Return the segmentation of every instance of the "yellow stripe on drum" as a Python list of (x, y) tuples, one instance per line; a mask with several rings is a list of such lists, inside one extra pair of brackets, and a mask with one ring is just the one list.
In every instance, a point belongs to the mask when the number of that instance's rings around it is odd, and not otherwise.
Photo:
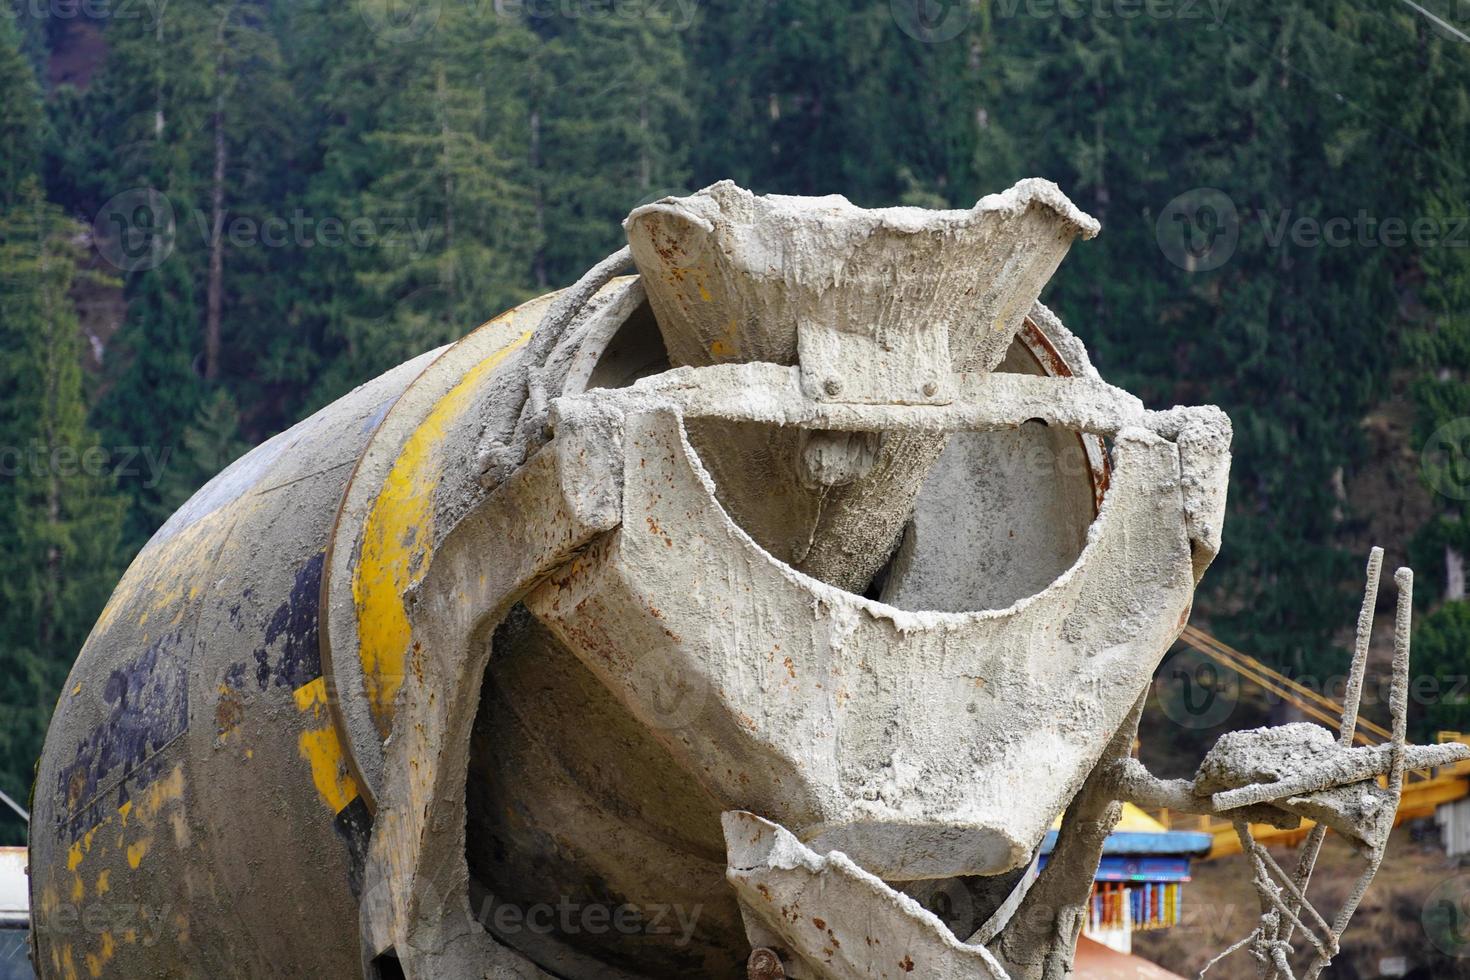
[(431, 563), (434, 544), (434, 493), (443, 472), (442, 450), (449, 427), (477, 403), (476, 397), (487, 376), (530, 339), (533, 331), (527, 330), (512, 342), (478, 363), (436, 403), (405, 443), (373, 505), (362, 530), (360, 556), (354, 568), (352, 586), (359, 636), (359, 651), (367, 693), (380, 735), (385, 739), (391, 731), (392, 709), (407, 671), (410, 625), (403, 597), (422, 580)]
[(294, 696), (297, 707), (304, 714), (309, 712), (313, 717), (298, 737), (299, 754), (308, 762), (318, 794), (335, 815), (347, 807), (359, 794), (357, 783), (350, 773), (336, 726), (328, 709), (328, 695), (325, 678), (319, 677), (295, 690)]

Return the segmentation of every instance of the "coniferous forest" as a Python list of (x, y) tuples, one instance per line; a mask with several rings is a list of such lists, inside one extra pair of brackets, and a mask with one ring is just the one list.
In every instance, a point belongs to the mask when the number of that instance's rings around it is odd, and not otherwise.
[[(67, 0), (12, 0), (0, 24), (0, 524), (0, 789), (24, 803), (47, 719), (74, 657), (128, 559), (195, 488), (246, 449), (404, 359), (458, 337), (511, 305), (569, 282), (621, 243), (620, 220), (636, 205), (728, 177), (759, 192), (845, 195), (860, 205), (965, 206), (1026, 176), (1048, 177), (1104, 225), (1100, 238), (1076, 245), (1043, 297), (1086, 342), (1103, 375), (1158, 407), (1216, 402), (1234, 418), (1235, 456), (1225, 550), (1203, 585), (1196, 616), (1218, 635), (1293, 677), (1340, 673), (1369, 543), (1420, 575), (1416, 668), (1456, 693), (1470, 670), (1470, 617), (1462, 558), (1470, 549), (1470, 6), (1459, 0)], [(1465, 698), (1449, 693), (1414, 705), (1420, 731), (1470, 727)], [(24, 824), (2, 811), (0, 843), (24, 840)]]

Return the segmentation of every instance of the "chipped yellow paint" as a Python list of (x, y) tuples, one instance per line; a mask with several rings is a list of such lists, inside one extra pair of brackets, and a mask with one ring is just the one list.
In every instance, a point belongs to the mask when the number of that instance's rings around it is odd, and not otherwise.
[(146, 560), (136, 561), (121, 580), (100, 615), (91, 635), (98, 638), (107, 635), (119, 621), (142, 627), (152, 622), (178, 625), (194, 605), (203, 588), (198, 583), (210, 581), (216, 553), (232, 528), (242, 508), (259, 506), (252, 493), (247, 492), (235, 501), (208, 515), (163, 543), (145, 549)]
[[(78, 870), (86, 855), (90, 854), (98, 828), (93, 828), (68, 847), (66, 866), (72, 877), (69, 892), (71, 902), (76, 905), (80, 905), (86, 897), (86, 889), (84, 880)], [(48, 888), (43, 894), (43, 902), (48, 898), (54, 901), (55, 892)]]
[(114, 957), (116, 948), (114, 939), (110, 931), (104, 931), (100, 938), (100, 947), (97, 953), (90, 953), (85, 956), (84, 961), (90, 976), (95, 977), (101, 977), (106, 966)]
[(292, 693), (298, 710), (304, 713), (310, 711), (315, 717), (320, 717), (323, 709), (327, 707), (328, 701), (325, 678), (319, 677), (298, 688)]
[(216, 515), (210, 515), (161, 546), (158, 555), (151, 555), (149, 561), (135, 564), (120, 582), (100, 615), (91, 635), (100, 636), (109, 631), (120, 616), (137, 616), (137, 625), (144, 626), (156, 615), (166, 617), (174, 624), (180, 622), (192, 599), (189, 589), (199, 589), (189, 583), (207, 579), (215, 548), (220, 536), (227, 532), (233, 522), (227, 515), (230, 507)]
[(729, 359), (738, 358), (740, 351), (739, 341), (740, 333), (738, 321), (731, 317), (724, 330), (724, 338), (714, 340), (710, 346), (711, 355), (717, 359)]
[(74, 696), (79, 695), (83, 686), (79, 683), (72, 688), (71, 693)]
[(103, 975), (103, 971), (107, 964), (114, 958), (116, 950), (115, 941), (110, 931), (103, 931), (99, 938), (100, 945), (97, 954), (86, 954), (85, 961), (89, 975), (93, 977), (99, 977)]
[(223, 722), (225, 727), (217, 729), (215, 744), (221, 746), (228, 744), (233, 736), (238, 735), (245, 712), (234, 688), (224, 683), (217, 684), (218, 706), (215, 715), (217, 724)]
[[(131, 869), (137, 870), (153, 845), (153, 837), (146, 831), (165, 809), (169, 809), (169, 820), (180, 846), (187, 845), (187, 839), (179, 841), (179, 829), (186, 826), (182, 809), (169, 805), (184, 798), (185, 781), (183, 765), (179, 763), (138, 796), (123, 803), (117, 809), (116, 828), (112, 816), (108, 815), (68, 848), (66, 866), (72, 877), (67, 891), (73, 904), (81, 905), (87, 897), (86, 880), (78, 870), (87, 858), (104, 859), (114, 838), (116, 849), (122, 853)], [(88, 953), (82, 960), (88, 974), (98, 975), (112, 958), (113, 939), (110, 934), (102, 938), (101, 953)], [(111, 868), (102, 868), (95, 878), (94, 895), (99, 898), (111, 893)], [(56, 890), (49, 885), (42, 890), (42, 909), (55, 906)], [(146, 833), (130, 844), (126, 840), (126, 829), (130, 822), (142, 827)], [(74, 959), (70, 973), (63, 961), (54, 968), (62, 975), (75, 975)]]
[(407, 669), (410, 627), (403, 596), (424, 577), (430, 565), (434, 531), (433, 495), (441, 475), (441, 455), (447, 428), (475, 403), (475, 397), (489, 374), (531, 338), (529, 330), (470, 369), (433, 407), (403, 445), (363, 525), (359, 560), (354, 569), (352, 588), (358, 621), (359, 651), (370, 705), (381, 735), (386, 738), (391, 728), (391, 713)]
[(340, 739), (333, 721), (326, 709), (328, 699), (325, 678), (319, 677), (294, 691), (297, 708), (304, 713), (311, 713), (315, 723), (298, 736), (298, 752), (309, 764), (316, 789), (323, 800), (335, 815), (359, 796), (359, 789), (348, 768)]
[(156, 816), (167, 802), (183, 799), (184, 790), (184, 773), (182, 765), (176, 765), (166, 778), (155, 780), (148, 788), (145, 804), (149, 816)]
[(314, 784), (321, 798), (334, 813), (340, 812), (359, 795), (355, 781), (347, 770), (341, 744), (334, 727), (328, 726), (321, 729), (303, 732), (299, 737), (299, 752), (310, 764)]

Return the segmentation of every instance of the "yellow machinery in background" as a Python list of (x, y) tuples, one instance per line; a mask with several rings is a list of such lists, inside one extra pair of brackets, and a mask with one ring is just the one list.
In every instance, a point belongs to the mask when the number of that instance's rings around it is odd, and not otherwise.
[[(1341, 723), (1343, 708), (1339, 702), (1268, 667), (1260, 661), (1228, 645), (1196, 627), (1186, 625), (1179, 642), (1295, 707), (1308, 717), (1334, 728)], [(1407, 821), (1432, 816), (1438, 807), (1470, 796), (1470, 762), (1459, 762), (1447, 766), (1407, 773), (1395, 826)], [(1166, 829), (1203, 831), (1212, 834), (1215, 842), (1206, 859), (1241, 854), (1241, 844), (1231, 822), (1209, 817), (1180, 814), (1162, 808), (1150, 812)], [(1299, 827), (1288, 829), (1253, 823), (1250, 828), (1258, 841), (1264, 844), (1295, 845), (1306, 837), (1315, 824), (1304, 819)], [(1385, 728), (1359, 716), (1354, 740), (1363, 745), (1385, 744), (1391, 736)], [(1470, 733), (1439, 732), (1437, 741), (1470, 744)]]

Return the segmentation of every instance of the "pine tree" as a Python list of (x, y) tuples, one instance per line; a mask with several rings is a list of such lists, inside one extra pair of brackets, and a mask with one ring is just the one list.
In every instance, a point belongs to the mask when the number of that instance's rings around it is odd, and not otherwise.
[[(322, 167), (305, 194), (308, 214), (335, 217), (358, 231), (350, 247), (312, 249), (313, 308), (326, 362), (317, 400), (324, 400), (407, 358), (455, 338), (528, 296), (535, 233), (529, 180), (529, 116), (524, 84), (524, 59), (535, 40), (517, 19), (496, 14), (489, 6), (447, 4), (426, 36), (407, 40), (371, 29), (374, 20), (361, 10), (328, 11), (311, 29), (338, 32), (319, 72), (333, 83), (322, 87), (318, 104), (328, 127), (321, 133)], [(372, 57), (340, 40), (351, 35)]]
[(0, 73), (0, 132), (6, 135), (0, 143), (0, 206), (8, 210), (19, 205), (22, 198), (31, 196), (30, 184), (40, 160), (42, 108), (40, 91), (31, 67), (19, 50), (20, 39), (15, 23), (9, 16), (0, 19)]
[(688, 35), (686, 61), (696, 68), (693, 89), (698, 110), (692, 164), (696, 185), (728, 177), (763, 193), (821, 194), (840, 193), (865, 206), (893, 205), (913, 189), (915, 181), (950, 205), (967, 206), (994, 187), (982, 187), (975, 172), (977, 129), (983, 124), (982, 87), (984, 16), (967, 12), (957, 4), (943, 5), (964, 19), (960, 33), (931, 44), (901, 28), (902, 9), (913, 3), (870, 0), (857, 4), (818, 0), (767, 0), (759, 3), (713, 0), (700, 4), (698, 21)]
[[(1411, 392), (1416, 412), (1415, 441), (1425, 449), (1420, 463), (1436, 514), (1416, 535), (1412, 553), (1423, 584), (1418, 594), (1423, 602), (1438, 598), (1455, 603), (1466, 600), (1465, 556), (1470, 553), (1470, 256), (1464, 248), (1430, 249), (1424, 258), (1424, 297), (1431, 320), (1408, 338), (1405, 348), (1406, 360), (1418, 371)], [(1439, 227), (1450, 227), (1466, 214), (1467, 199), (1436, 201), (1432, 212)]]
[[(0, 784), (12, 797), (25, 798), (49, 714), (71, 663), (114, 580), (121, 509), (101, 450), (85, 423), (78, 327), (69, 296), (80, 229), (44, 200), (37, 177), (14, 147), (34, 153), (39, 114), (22, 115), (18, 108), (36, 103), (36, 86), (9, 20), (0, 21), (0, 84), (11, 120), (17, 123), (12, 144), (0, 151), (0, 312), (0, 464), (0, 549), (7, 557), (7, 574), (0, 581), (0, 718)], [(0, 815), (0, 835), (18, 843), (23, 833), (8, 813)]]
[[(1466, 680), (1470, 675), (1470, 602), (1452, 601), (1416, 622), (1413, 640), (1413, 651), (1420, 694), (1413, 699), (1413, 726), (1418, 739), (1432, 742), (1437, 731), (1464, 731), (1470, 716), (1470, 693)], [(1433, 678), (1433, 686), (1429, 686), (1422, 678)]]
[[(208, 87), (216, 23), (206, 0), (182, 0), (158, 7), (148, 17), (115, 19), (106, 33), (110, 57), (88, 96), (98, 120), (113, 136), (114, 149), (101, 176), (94, 237), (99, 253), (124, 276), (127, 316), (104, 361), (107, 387), (94, 412), (105, 439), (113, 446), (147, 448), (159, 454), (172, 448), (204, 397), (202, 366), (204, 310), (201, 296), (206, 257), (195, 216), (205, 213), (209, 120), (212, 103)], [(141, 475), (124, 475), (123, 484), (131, 499), (126, 536), (133, 548), (141, 545), (156, 526), (158, 487)]]
[[(268, 6), (255, 0), (178, 0), (143, 18), (116, 21), (107, 34), (110, 50), (107, 68), (86, 101), (101, 126), (125, 134), (121, 151), (103, 163), (96, 228), (99, 251), (125, 274), (128, 305), (126, 323), (106, 361), (110, 386), (98, 413), (112, 442), (164, 452), (176, 449), (186, 427), (219, 385), (243, 393), (258, 410), (258, 431), (262, 436), (292, 421), (264, 391), (290, 370), (269, 363), (265, 372), (257, 370), (262, 355), (279, 354), (284, 337), (273, 331), (286, 303), (276, 276), (290, 261), (268, 246), (261, 229), (280, 212), (283, 197), (267, 182), (289, 166), (280, 149), (290, 143), (272, 122), (287, 101)], [(145, 540), (169, 504), (155, 480), (130, 480), (133, 502), (128, 535), (135, 544)]]
[(688, 76), (677, 19), (669, 11), (653, 7), (632, 12), (616, 7), (589, 10), (580, 18), (558, 18), (532, 25), (537, 31), (529, 89), (532, 108), (531, 175), (537, 207), (538, 246), (534, 268), (537, 290), (567, 285), (599, 259), (624, 243), (621, 221), (635, 207), (652, 199), (688, 191), (687, 139), (693, 120), (693, 108), (687, 101)]
[[(1099, 240), (1076, 246), (1045, 298), (1079, 331), (1105, 375), (1161, 407), (1178, 402), (1216, 402), (1233, 416), (1235, 447), (1226, 548), (1203, 586), (1200, 607), (1220, 633), (1285, 669), (1321, 676), (1339, 670), (1344, 656), (1331, 642), (1353, 615), (1361, 557), (1342, 546), (1362, 521), (1342, 489), (1367, 459), (1360, 420), (1389, 387), (1395, 336), (1404, 327), (1398, 285), (1415, 265), (1413, 250), (1351, 240), (1337, 248), (1309, 235), (1334, 218), (1422, 216), (1422, 183), (1384, 180), (1384, 173), (1422, 173), (1423, 146), (1445, 143), (1451, 131), (1427, 119), (1415, 99), (1444, 81), (1419, 63), (1420, 32), (1413, 16), (1360, 16), (1351, 5), (1327, 1), (1287, 7), (1233, 3), (1226, 17), (1056, 17), (998, 16), (990, 25), (1004, 83), (992, 115), (994, 166), (980, 168), (1008, 179), (1034, 173), (1051, 178), (1105, 226)], [(1228, 215), (1238, 235), (1212, 268), (1185, 267), (1182, 235), (1207, 241), (1209, 216)]]

